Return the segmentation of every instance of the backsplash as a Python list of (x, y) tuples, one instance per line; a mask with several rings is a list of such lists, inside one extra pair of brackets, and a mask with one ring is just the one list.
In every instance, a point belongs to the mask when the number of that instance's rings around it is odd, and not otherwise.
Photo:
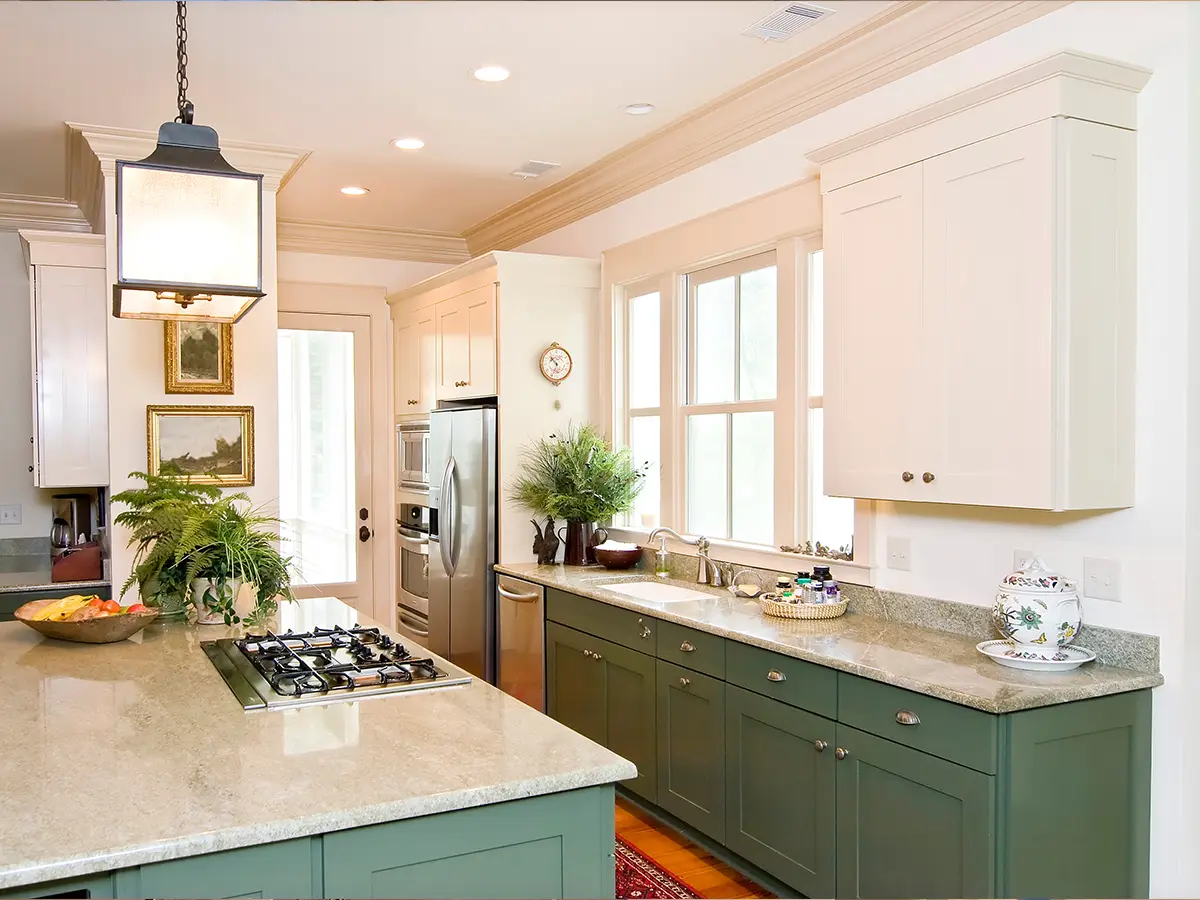
[(17, 556), (37, 556), (42, 555), (49, 556), (51, 549), (49, 537), (25, 537), (23, 538), (12, 538), (0, 539), (0, 557)]
[[(998, 637), (992, 626), (991, 607), (877, 589), (842, 582), (841, 589), (848, 602), (847, 612), (953, 633), (981, 641)], [(1075, 642), (1095, 652), (1099, 662), (1143, 672), (1159, 673), (1159, 637), (1089, 625), (1085, 621)], [(671, 552), (669, 562), (673, 578), (695, 581), (698, 570), (698, 557)], [(795, 577), (795, 570), (788, 572), (735, 565), (734, 572), (748, 571), (753, 572), (768, 589), (779, 576)], [(654, 550), (645, 549), (641, 566), (652, 572), (654, 567)]]

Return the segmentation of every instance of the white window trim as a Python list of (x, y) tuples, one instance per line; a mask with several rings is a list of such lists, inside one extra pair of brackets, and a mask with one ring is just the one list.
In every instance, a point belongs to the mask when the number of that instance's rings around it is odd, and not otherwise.
[[(689, 266), (679, 266), (659, 275), (609, 286), (608, 325), (601, 333), (601, 358), (611, 361), (612, 382), (604, 412), (615, 440), (628, 444), (629, 431), (627, 343), (627, 299), (658, 291), (660, 299), (660, 360), (669, 360), (671, 365), (660, 365), (659, 407), (635, 410), (642, 414), (658, 414), (660, 427), (660, 519), (685, 517), (685, 371), (684, 320), (687, 301), (686, 276), (774, 251), (780, 301), (777, 355), (779, 389), (777, 398), (765, 404), (775, 412), (775, 534), (804, 535), (809, 529), (808, 424), (809, 405), (807, 354), (797, 354), (797, 348), (808, 348), (808, 254), (822, 248), (820, 231), (782, 238), (766, 246), (749, 247)], [(855, 501), (854, 561), (792, 553), (726, 539), (710, 538), (713, 557), (739, 565), (782, 571), (795, 571), (817, 565), (829, 565), (835, 578), (848, 583), (872, 585), (875, 579), (871, 563), (872, 503)], [(649, 528), (615, 525), (607, 528), (613, 538), (648, 545)], [(694, 554), (695, 548), (669, 539), (668, 546), (675, 553)], [(725, 412), (726, 404), (704, 404), (704, 411)], [(780, 460), (790, 456), (791, 465), (780, 465)], [(800, 355), (807, 364), (798, 365)], [(791, 295), (795, 302), (782, 301)]]

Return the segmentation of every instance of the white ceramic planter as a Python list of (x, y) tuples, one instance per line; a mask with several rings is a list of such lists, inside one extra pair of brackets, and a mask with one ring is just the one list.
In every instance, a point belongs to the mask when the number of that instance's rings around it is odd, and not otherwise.
[[(221, 625), (225, 624), (223, 613), (209, 608), (204, 599), (206, 593), (210, 590), (216, 593), (217, 585), (214, 580), (205, 578), (193, 579), (191, 587), (191, 598), (197, 612), (197, 624), (203, 625), (216, 624)], [(231, 578), (226, 580), (226, 586), (235, 602), (240, 591), (242, 579), (238, 578)]]
[(1001, 636), (1016, 643), (1016, 650), (1024, 658), (1038, 660), (1054, 660), (1060, 657), (1059, 649), (1075, 638), (1081, 625), (1081, 606), (1076, 585), (1049, 569), (1041, 559), (1034, 558), (1024, 567), (1006, 576), (1000, 583), (993, 609), (993, 622)]

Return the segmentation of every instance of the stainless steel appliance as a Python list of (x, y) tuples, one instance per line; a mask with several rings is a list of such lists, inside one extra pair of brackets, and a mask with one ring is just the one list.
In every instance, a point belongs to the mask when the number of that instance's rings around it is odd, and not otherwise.
[(404, 422), (396, 425), (396, 462), (398, 488), (402, 490), (429, 491), (429, 455), (430, 421)]
[(87, 494), (60, 494), (51, 496), (52, 506), (52, 523), (50, 535), (52, 557), (56, 558), (80, 544), (89, 542), (97, 525), (93, 517), (93, 497)]
[(430, 514), (429, 507), (406, 503), (400, 505), (400, 513), (397, 519), (397, 630), (402, 636), (424, 646), (429, 638), (429, 530)]
[(429, 635), (426, 646), (475, 675), (495, 683), (495, 571), (497, 537), (496, 408), (480, 406), (438, 409), (431, 414), (430, 435)]
[(504, 575), (498, 575), (496, 580), (498, 632), (497, 686), (502, 690), (540, 711), (545, 711), (544, 656), (544, 590), (542, 586)]
[(242, 638), (200, 642), (203, 649), (245, 710), (275, 709), (332, 702), (336, 700), (355, 700), (370, 696), (460, 685), (472, 681), (468, 673), (430, 658), (415, 658), (404, 646), (377, 628), (355, 627), (316, 628), (303, 632), (249, 634)]

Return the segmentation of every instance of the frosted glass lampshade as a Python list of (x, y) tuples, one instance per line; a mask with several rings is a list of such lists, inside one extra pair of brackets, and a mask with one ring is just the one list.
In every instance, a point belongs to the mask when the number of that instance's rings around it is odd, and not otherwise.
[(123, 318), (179, 319), (196, 321), (235, 322), (261, 295), (261, 176), (234, 170), (219, 153), (215, 131), (207, 127), (168, 123), (160, 129), (158, 148), (143, 161), (117, 163), (117, 216), (118, 282), (114, 287), (114, 315)]

